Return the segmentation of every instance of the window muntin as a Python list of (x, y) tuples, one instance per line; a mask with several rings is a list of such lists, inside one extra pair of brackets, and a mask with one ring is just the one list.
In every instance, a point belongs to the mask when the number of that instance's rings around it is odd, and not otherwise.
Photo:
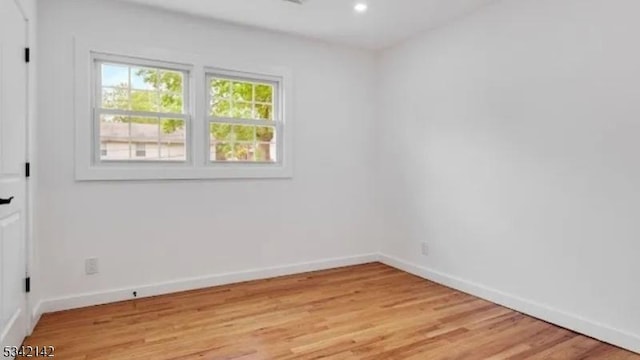
[(187, 160), (188, 139), (186, 130), (189, 124), (188, 107), (188, 73), (183, 70), (170, 68), (164, 64), (156, 63), (141, 65), (124, 59), (101, 59), (97, 56), (95, 63), (97, 76), (95, 113), (97, 134), (96, 143), (101, 151), (96, 151), (98, 161), (118, 161), (122, 162), (141, 161), (172, 161), (183, 162)]
[(279, 159), (279, 146), (277, 134), (282, 132), (282, 120), (279, 114), (279, 82), (257, 78), (251, 78), (210, 73), (207, 77), (209, 101), (208, 119), (209, 123), (209, 161), (215, 162), (276, 163)]

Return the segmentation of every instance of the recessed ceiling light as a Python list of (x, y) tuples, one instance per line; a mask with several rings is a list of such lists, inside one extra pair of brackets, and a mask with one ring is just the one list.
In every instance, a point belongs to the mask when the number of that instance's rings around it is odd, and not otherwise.
[(369, 6), (365, 3), (360, 2), (355, 4), (354, 9), (357, 13), (363, 13), (367, 11), (368, 7)]

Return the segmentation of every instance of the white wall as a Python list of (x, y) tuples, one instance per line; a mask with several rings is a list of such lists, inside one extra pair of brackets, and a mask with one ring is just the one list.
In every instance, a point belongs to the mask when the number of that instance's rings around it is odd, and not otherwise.
[[(371, 152), (374, 124), (372, 79), (375, 62), (373, 54), (291, 36), (174, 14), (112, 1), (78, 0), (47, 0), (39, 2), (39, 112), (37, 177), (38, 181), (37, 234), (41, 271), (47, 279), (39, 284), (46, 305), (48, 300), (197, 277), (374, 253), (378, 250), (377, 232), (369, 222), (373, 213)], [(232, 52), (269, 65), (290, 67), (294, 78), (294, 178), (290, 180), (83, 182), (74, 182), (73, 35), (130, 42), (137, 41), (181, 51)], [(84, 259), (98, 256), (100, 263), (100, 275), (84, 276)], [(43, 310), (70, 305), (72, 301), (59, 301)]]
[[(467, 287), (524, 307), (531, 305), (533, 314), (548, 311), (549, 319), (591, 334), (640, 351), (640, 260), (640, 48), (638, 44), (640, 3), (636, 0), (519, 0), (500, 2), (434, 32), (421, 35), (384, 53), (381, 58), (381, 82), (380, 161), (379, 173), (389, 190), (386, 203), (389, 230), (383, 252), (406, 266)], [(420, 241), (429, 242), (430, 256), (421, 256)]]

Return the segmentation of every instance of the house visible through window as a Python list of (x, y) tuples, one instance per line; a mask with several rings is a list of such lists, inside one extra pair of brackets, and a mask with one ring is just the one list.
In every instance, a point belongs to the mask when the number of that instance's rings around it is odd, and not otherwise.
[(147, 152), (146, 151), (146, 144), (144, 143), (136, 143), (135, 146), (135, 156), (139, 158), (142, 157), (142, 158), (146, 157)]
[(99, 96), (97, 100), (96, 119), (101, 147), (100, 161), (121, 161), (136, 160), (159, 161), (185, 161), (187, 152), (187, 126), (185, 72), (164, 67), (146, 66), (98, 60), (98, 88)]

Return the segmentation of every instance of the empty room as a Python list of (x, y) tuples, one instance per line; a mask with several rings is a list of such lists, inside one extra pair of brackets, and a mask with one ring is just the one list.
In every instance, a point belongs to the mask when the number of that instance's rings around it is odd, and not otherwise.
[(1, 359), (46, 358), (77, 360), (461, 359), (541, 359), (640, 360), (640, 0), (0, 0), (0, 355)]

